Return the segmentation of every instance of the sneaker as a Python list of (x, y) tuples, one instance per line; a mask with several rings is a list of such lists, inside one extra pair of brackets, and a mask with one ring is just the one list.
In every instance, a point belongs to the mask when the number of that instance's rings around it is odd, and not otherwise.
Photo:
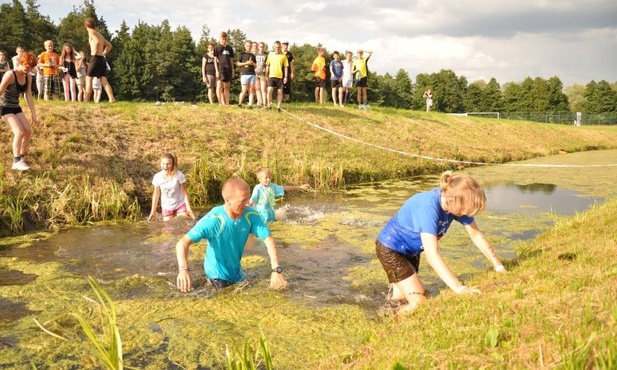
[(14, 170), (22, 171), (29, 170), (30, 168), (23, 159), (13, 163), (12, 168)]
[(361, 104), (359, 104), (358, 107), (359, 109), (363, 109), (363, 105)]
[(279, 106), (277, 109), (278, 113), (281, 113), (281, 109)]
[(252, 105), (248, 105), (248, 109), (253, 109), (253, 106)]

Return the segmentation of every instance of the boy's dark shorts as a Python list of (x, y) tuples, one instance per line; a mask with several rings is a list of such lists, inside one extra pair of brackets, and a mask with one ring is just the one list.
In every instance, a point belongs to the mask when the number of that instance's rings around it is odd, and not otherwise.
[(337, 79), (339, 80), (331, 80), (331, 88), (338, 88), (342, 87), (342, 79)]
[(316, 89), (317, 87), (321, 88), (325, 88), (325, 80), (320, 78), (321, 77), (314, 77), (315, 85)]
[(291, 93), (291, 85), (292, 81), (291, 78), (288, 77), (287, 80), (287, 82), (283, 84), (283, 93), (286, 95), (290, 95)]
[(222, 82), (230, 82), (232, 79), (231, 74), (231, 70), (229, 69), (220, 69), (219, 72), (219, 80)]
[(87, 75), (89, 77), (98, 77), (96, 78), (106, 77), (107, 69), (107, 65), (106, 58), (101, 55), (94, 55), (91, 59), (89, 66), (88, 64)]
[(268, 87), (273, 87), (278, 89), (282, 89), (283, 87), (283, 79), (274, 77), (269, 77), (268, 80)]
[(356, 84), (356, 87), (367, 87), (367, 77), (364, 77), (357, 80)]
[(387, 275), (389, 283), (396, 283), (410, 277), (419, 271), (420, 254), (410, 256), (402, 254), (387, 247), (377, 240), (376, 241), (376, 254)]

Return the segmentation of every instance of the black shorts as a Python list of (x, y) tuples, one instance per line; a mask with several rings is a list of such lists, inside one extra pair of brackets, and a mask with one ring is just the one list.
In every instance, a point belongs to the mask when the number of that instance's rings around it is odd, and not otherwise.
[(356, 87), (367, 87), (367, 77), (364, 77), (357, 80), (356, 84)]
[(0, 107), (0, 116), (8, 115), (9, 114), (13, 114), (15, 115), (23, 112), (21, 107)]
[(315, 84), (315, 88), (325, 88), (325, 80), (320, 78), (321, 77), (314, 77)]
[(339, 80), (331, 80), (331, 88), (338, 88), (342, 87), (342, 79), (337, 79)]
[(231, 285), (233, 285), (234, 284), (230, 282), (225, 280), (219, 279), (212, 279), (208, 278), (209, 281), (216, 290), (220, 290), (225, 288)]
[(231, 75), (231, 70), (229, 69), (222, 69), (220, 70), (219, 71), (219, 80), (222, 82), (230, 82), (232, 78)]
[(89, 66), (88, 64), (87, 75), (89, 77), (98, 77), (96, 78), (106, 77), (107, 70), (107, 66), (106, 57), (99, 55), (94, 55), (91, 59)]
[(288, 77), (287, 80), (287, 82), (283, 84), (283, 93), (286, 95), (290, 95), (291, 93), (291, 85), (292, 81), (291, 78)]
[(389, 283), (396, 283), (410, 277), (419, 271), (420, 254), (410, 256), (402, 254), (387, 247), (377, 240), (376, 241), (376, 254), (387, 275)]
[(278, 89), (282, 89), (283, 87), (283, 79), (274, 77), (269, 77), (268, 80), (268, 87), (274, 87)]

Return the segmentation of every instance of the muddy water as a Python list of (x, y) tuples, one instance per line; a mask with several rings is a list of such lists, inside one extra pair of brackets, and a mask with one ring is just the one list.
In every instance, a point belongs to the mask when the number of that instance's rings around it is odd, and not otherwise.
[[(282, 202), (283, 220), (270, 225), (279, 249), (279, 256), (290, 286), (284, 295), (311, 307), (351, 302), (372, 311), (382, 304), (386, 288), (386, 278), (374, 256), (374, 240), (385, 223), (411, 194), (437, 187), (437, 176), (351, 186), (336, 194), (293, 193)], [(105, 283), (138, 276), (146, 283), (132, 287), (114, 296), (147, 299), (150, 294), (182, 295), (173, 287), (177, 270), (174, 247), (178, 239), (190, 229), (192, 221), (180, 221), (171, 223), (143, 222), (120, 226), (101, 226), (68, 230), (24, 248), (7, 244), (0, 249), (0, 286), (28, 285), (37, 275), (12, 270), (5, 261), (26, 261), (34, 263), (56, 262), (68, 273), (82, 277), (90, 275)], [(557, 181), (549, 183), (498, 180), (499, 177), (514, 179), (521, 174), (512, 168), (510, 176), (499, 174), (486, 188), (489, 208), (476, 219), (500, 256), (506, 259), (515, 258), (515, 249), (522, 241), (532, 238), (552, 225), (553, 215), (571, 215), (603, 200), (600, 195), (582, 191), (570, 182), (565, 187)], [(440, 243), (442, 254), (455, 273), (465, 280), (488, 269), (488, 264), (464, 234), (462, 227), (454, 225)], [(250, 284), (267, 279), (268, 275), (267, 253), (262, 243), (245, 251), (244, 265)], [(190, 266), (195, 279), (196, 294), (208, 297), (213, 293), (206, 286), (202, 266), (204, 244), (192, 247)], [(31, 313), (22, 302), (0, 298), (0, 316), (3, 321), (12, 321)], [(423, 259), (420, 270), (430, 294), (435, 294), (444, 287)], [(582, 175), (580, 182), (590, 188), (589, 178)], [(487, 169), (474, 170), (490, 173)]]

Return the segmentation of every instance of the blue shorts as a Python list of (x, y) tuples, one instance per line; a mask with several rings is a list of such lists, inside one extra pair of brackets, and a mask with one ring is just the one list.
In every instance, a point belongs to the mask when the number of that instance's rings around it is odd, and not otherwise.
[(241, 75), (241, 85), (250, 85), (255, 84), (256, 80), (256, 76), (254, 75)]

